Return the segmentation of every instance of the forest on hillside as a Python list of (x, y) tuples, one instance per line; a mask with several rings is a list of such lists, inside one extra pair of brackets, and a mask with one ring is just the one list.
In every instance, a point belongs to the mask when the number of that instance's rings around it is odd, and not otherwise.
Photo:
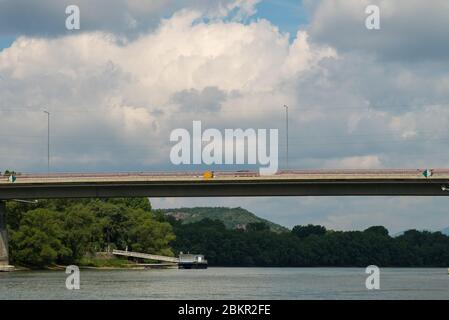
[(162, 213), (153, 210), (147, 198), (117, 199), (43, 200), (35, 204), (26, 204), (11, 201), (7, 203), (7, 219), (10, 238), (10, 256), (13, 264), (40, 268), (56, 264), (82, 264), (84, 259), (98, 252), (113, 248), (172, 256), (184, 252), (204, 254), (211, 266), (310, 267), (318, 266), (347, 267), (351, 266), (364, 267), (372, 264), (382, 267), (449, 267), (449, 237), (439, 232), (409, 230), (397, 237), (391, 237), (387, 229), (381, 226), (374, 226), (362, 231), (333, 231), (317, 225), (297, 226), (284, 232), (273, 232), (268, 225), (262, 222), (248, 224), (245, 230), (228, 229), (222, 221), (208, 219), (186, 224)]
[(162, 209), (157, 209), (156, 212), (160, 212), (172, 217), (184, 224), (198, 222), (204, 219), (217, 220), (223, 222), (227, 229), (245, 229), (248, 224), (262, 222), (268, 226), (271, 231), (278, 232), (286, 232), (288, 229), (280, 225), (259, 217), (245, 209), (240, 207), (233, 208), (223, 207), (194, 207), (190, 208)]

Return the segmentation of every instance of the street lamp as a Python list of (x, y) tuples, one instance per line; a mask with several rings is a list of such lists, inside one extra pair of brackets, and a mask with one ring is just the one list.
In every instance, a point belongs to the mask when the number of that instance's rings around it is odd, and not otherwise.
[(289, 140), (288, 117), (288, 108), (290, 108), (286, 105), (284, 105), (284, 107), (286, 111), (286, 169), (288, 169), (289, 165), (289, 145), (288, 147)]
[(47, 125), (48, 129), (47, 139), (47, 168), (48, 174), (50, 171), (50, 112), (45, 110), (43, 112), (47, 114)]

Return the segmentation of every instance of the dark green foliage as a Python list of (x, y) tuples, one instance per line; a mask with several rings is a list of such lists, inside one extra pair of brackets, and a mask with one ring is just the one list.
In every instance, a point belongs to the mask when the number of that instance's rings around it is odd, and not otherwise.
[(68, 208), (62, 220), (62, 227), (64, 231), (64, 236), (63, 240), (65, 245), (71, 250), (71, 254), (67, 262), (77, 261), (78, 260), (88, 253), (95, 251), (101, 242), (101, 229), (100, 225), (96, 220), (96, 216), (87, 208), (79, 204)]
[(311, 235), (324, 235), (326, 232), (326, 228), (322, 226), (314, 225), (308, 224), (310, 225), (304, 226), (296, 226), (292, 229), (292, 233), (296, 235), (297, 237), (301, 238), (305, 238)]
[(205, 254), (211, 265), (228, 266), (264, 266), (297, 267), (329, 266), (340, 267), (346, 266), (365, 267), (372, 264), (382, 267), (390, 266), (403, 267), (447, 267), (449, 263), (449, 237), (440, 233), (420, 232), (413, 230), (405, 232), (402, 236), (395, 238), (388, 236), (388, 230), (380, 226), (371, 227), (364, 231), (337, 232), (327, 231), (324, 227), (311, 225), (294, 227), (291, 232), (277, 233), (265, 229), (261, 230), (258, 226), (252, 226), (245, 231), (227, 229), (221, 221), (203, 220), (196, 223), (184, 224), (171, 220), (176, 236), (173, 246), (176, 252), (180, 251)]
[(47, 209), (36, 209), (26, 212), (23, 216), (20, 223), (20, 228), (16, 231), (12, 230), (10, 237), (11, 256), (16, 263), (35, 266), (45, 266), (50, 264), (59, 259), (62, 260), (71, 255), (70, 250), (63, 245), (64, 233), (61, 222), (61, 214)]
[(246, 227), (246, 231), (250, 232), (265, 231), (269, 231), (270, 229), (270, 228), (266, 223), (262, 222), (257, 222), (255, 223), (249, 223)]
[(132, 251), (154, 253), (168, 256), (172, 256), (173, 252), (168, 244), (175, 239), (171, 225), (165, 222), (160, 222), (152, 218), (150, 220), (147, 215), (141, 208), (133, 211), (130, 216), (129, 227), (127, 234), (128, 237), (127, 242)]
[(374, 233), (379, 235), (388, 236), (389, 234), (388, 230), (384, 227), (382, 226), (373, 226), (369, 228), (363, 231), (365, 232), (369, 232)]
[(28, 204), (13, 202), (7, 202), (7, 218), (10, 235), (10, 248), (12, 262), (21, 265), (40, 267), (58, 263), (65, 264), (77, 263), (89, 254), (109, 248), (126, 249), (164, 255), (174, 255), (169, 244), (175, 238), (170, 224), (161, 220), (152, 213), (149, 201), (145, 197), (136, 199), (115, 199), (43, 200), (36, 204)]

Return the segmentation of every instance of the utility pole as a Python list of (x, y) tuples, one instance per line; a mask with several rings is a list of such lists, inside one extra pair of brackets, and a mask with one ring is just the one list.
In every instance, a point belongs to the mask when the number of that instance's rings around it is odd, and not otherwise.
[(47, 173), (51, 172), (50, 171), (50, 112), (44, 110), (44, 114), (45, 112), (47, 115), (47, 129), (48, 127), (47, 134)]
[(289, 131), (288, 124), (289, 126), (288, 119), (288, 108), (290, 108), (286, 105), (284, 105), (284, 107), (286, 111), (286, 169), (288, 169), (289, 165)]

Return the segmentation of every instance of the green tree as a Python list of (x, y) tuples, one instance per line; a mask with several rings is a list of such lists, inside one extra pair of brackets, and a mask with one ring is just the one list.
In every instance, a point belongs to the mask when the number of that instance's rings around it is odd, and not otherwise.
[(378, 235), (384, 236), (388, 236), (389, 234), (388, 230), (385, 227), (381, 226), (373, 226), (368, 228), (367, 229), (363, 231), (367, 233), (369, 232), (374, 233)]
[(129, 213), (130, 209), (123, 205), (117, 205), (109, 202), (105, 202), (97, 199), (97, 200), (91, 202), (85, 207), (95, 215), (95, 218), (100, 229), (101, 239), (98, 241), (103, 250), (108, 245), (119, 248), (125, 248), (128, 243), (127, 238), (129, 226)]
[(27, 212), (24, 214), (19, 227), (17, 231), (12, 231), (11, 238), (11, 250), (12, 258), (15, 263), (37, 267), (47, 266), (55, 263), (60, 259), (64, 259), (71, 255), (71, 251), (63, 245), (63, 240), (64, 234), (62, 226), (62, 219), (58, 213), (45, 209), (36, 209)]
[(101, 226), (96, 219), (94, 213), (83, 205), (78, 204), (67, 209), (67, 211), (62, 215), (63, 221), (62, 226), (64, 234), (62, 240), (64, 245), (71, 250), (71, 255), (69, 259), (64, 262), (73, 263), (77, 261), (88, 253), (99, 251), (102, 245)]
[(176, 239), (175, 238), (172, 227), (169, 223), (156, 221), (151, 214), (140, 209), (130, 212), (130, 227), (128, 233), (128, 244), (133, 251), (164, 255), (173, 256), (173, 252), (170, 247), (170, 242)]
[(10, 240), (11, 256), (16, 264), (42, 267), (56, 263), (66, 264), (79, 262), (85, 256), (105, 249), (108, 245), (113, 248), (122, 248), (129, 247), (137, 251), (167, 255), (174, 255), (169, 243), (175, 239), (172, 226), (160, 215), (156, 217), (151, 211), (151, 205), (147, 198), (120, 198), (118, 199), (64, 199), (42, 200), (35, 204), (28, 204), (13, 202), (8, 202), (8, 229), (11, 235)]
[(324, 235), (326, 232), (326, 228), (323, 226), (308, 224), (310, 225), (304, 226), (296, 226), (292, 229), (292, 233), (298, 237), (301, 238), (305, 238), (311, 235)]
[(262, 222), (254, 222), (256, 223), (251, 223), (247, 224), (246, 229), (246, 231), (250, 232), (265, 231), (269, 231), (270, 229), (270, 228), (266, 223)]
[(114, 204), (114, 205), (125, 206), (126, 208), (135, 209), (140, 209), (148, 212), (152, 211), (151, 203), (150, 202), (148, 198), (112, 198), (110, 199), (102, 199), (102, 202), (103, 201)]

